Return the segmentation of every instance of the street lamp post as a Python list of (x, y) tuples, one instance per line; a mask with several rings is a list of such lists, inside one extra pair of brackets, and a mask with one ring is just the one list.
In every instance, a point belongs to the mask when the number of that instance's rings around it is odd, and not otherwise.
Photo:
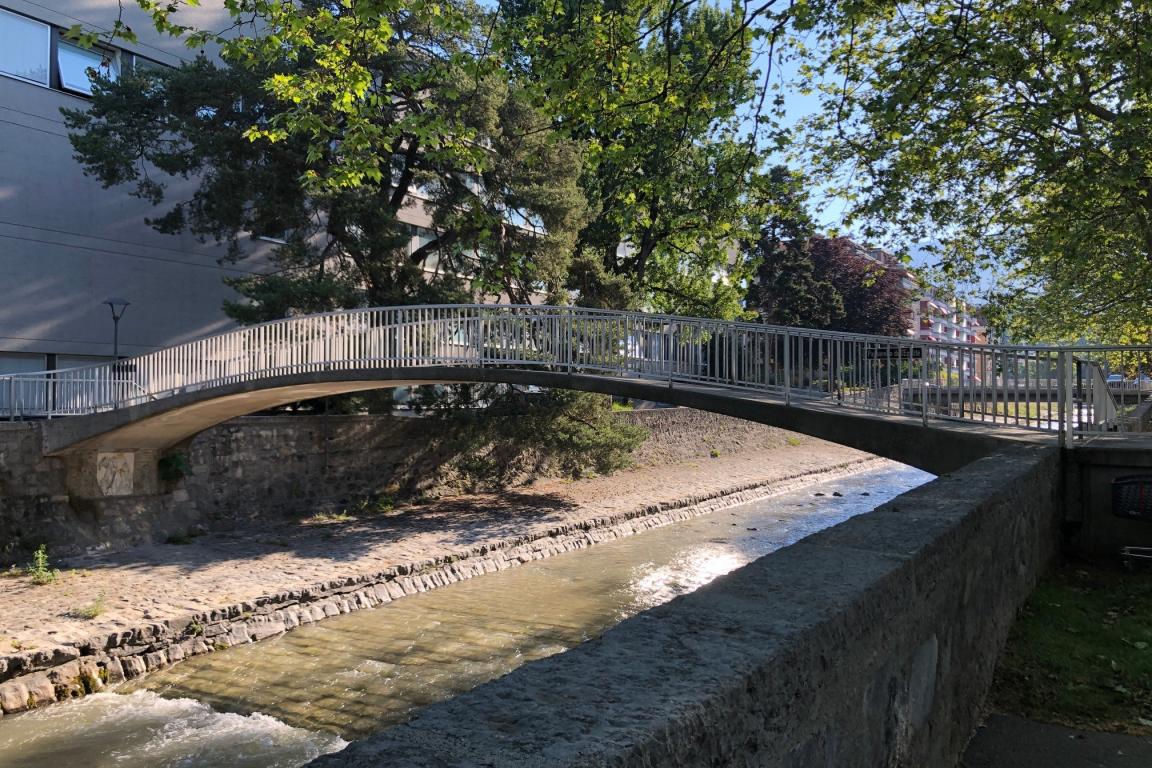
[(118, 348), (118, 325), (120, 320), (130, 303), (126, 300), (119, 298), (111, 298), (102, 303), (110, 307), (114, 326), (114, 335), (113, 339), (114, 351), (113, 357), (115, 361), (119, 359)]

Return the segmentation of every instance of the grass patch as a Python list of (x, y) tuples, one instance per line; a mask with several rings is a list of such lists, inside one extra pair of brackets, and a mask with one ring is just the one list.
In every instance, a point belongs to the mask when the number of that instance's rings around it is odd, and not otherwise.
[(304, 518), (300, 521), (304, 524), (319, 524), (349, 522), (356, 520), (356, 517), (344, 511), (338, 512), (319, 512)]
[(1145, 571), (1130, 573), (1077, 563), (1060, 566), (1037, 587), (1011, 631), (1008, 645), (998, 664), (991, 700), (996, 708), (1026, 717), (1091, 729), (1152, 735), (1152, 573)]
[(75, 618), (85, 619), (89, 620), (94, 619), (104, 613), (106, 609), (106, 604), (105, 595), (100, 594), (92, 603), (72, 610), (69, 614)]

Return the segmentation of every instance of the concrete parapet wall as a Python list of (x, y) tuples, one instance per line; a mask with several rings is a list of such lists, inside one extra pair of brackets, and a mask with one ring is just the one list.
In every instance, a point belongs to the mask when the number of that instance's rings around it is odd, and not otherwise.
[(1024, 448), (987, 457), (878, 508), (741, 568), (694, 593), (623, 622), (600, 639), (525, 667), (447, 702), (431, 706), (410, 721), (312, 763), (319, 768), (391, 765), (448, 767), (489, 765), (504, 768), (618, 766), (742, 766), (868, 768), (954, 766), (979, 719), (996, 660), (1017, 610), (1059, 547), (1059, 452), (1045, 448)]

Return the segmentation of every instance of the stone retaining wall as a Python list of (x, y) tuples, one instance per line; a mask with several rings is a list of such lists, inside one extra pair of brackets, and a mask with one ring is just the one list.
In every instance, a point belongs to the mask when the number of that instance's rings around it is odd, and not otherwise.
[[(280, 415), (243, 417), (223, 424), (198, 435), (182, 453), (189, 472), (156, 494), (89, 498), (69, 487), (64, 459), (42, 457), (40, 423), (0, 423), (0, 565), (26, 565), (33, 549), (45, 543), (53, 558), (120, 550), (143, 543), (156, 542), (198, 527), (218, 529), (258, 517), (314, 511), (320, 506), (345, 504), (358, 497), (394, 493), (399, 486), (433, 491), (450, 480), (452, 452), (434, 447), (436, 423), (422, 419), (382, 416), (306, 416)], [(643, 425), (652, 436), (634, 455), (639, 465), (662, 465), (782, 445), (787, 440), (811, 440), (774, 428), (715, 414), (680, 408), (620, 413), (619, 418)]]
[(1046, 448), (1024, 448), (987, 457), (859, 516), (749, 564), (696, 591), (623, 622), (597, 640), (526, 666), (451, 700), (428, 707), (410, 721), (313, 762), (319, 768), (391, 765), (448, 767), (489, 765), (508, 768), (740, 766), (867, 768), (951, 768), (977, 725), (997, 657), (1018, 609), (1059, 548), (1059, 452)]
[(70, 492), (67, 480), (67, 468), (63, 459), (43, 457), (39, 422), (19, 423), (0, 422), (0, 567), (28, 564), (32, 550), (45, 544), (53, 558), (121, 549), (202, 524), (205, 517), (184, 488), (178, 486), (167, 493), (99, 498), (83, 498)]
[(881, 459), (866, 459), (839, 464), (817, 473), (799, 474), (768, 484), (748, 484), (712, 494), (684, 497), (674, 504), (653, 505), (547, 530), (543, 535), (506, 538), (494, 545), (484, 545), (445, 553), (423, 561), (399, 564), (379, 572), (331, 581), (306, 588), (266, 595), (251, 601), (90, 638), (86, 643), (0, 656), (0, 712), (14, 713), (91, 693), (190, 657), (275, 636), (295, 627), (364, 608), (370, 608), (404, 596), (668, 524), (884, 463)]

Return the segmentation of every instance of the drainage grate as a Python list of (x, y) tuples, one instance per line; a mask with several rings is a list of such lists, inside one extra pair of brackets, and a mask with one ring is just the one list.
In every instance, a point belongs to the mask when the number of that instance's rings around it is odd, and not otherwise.
[(1115, 516), (1131, 519), (1152, 521), (1152, 475), (1133, 475), (1116, 478), (1112, 484), (1112, 511)]

